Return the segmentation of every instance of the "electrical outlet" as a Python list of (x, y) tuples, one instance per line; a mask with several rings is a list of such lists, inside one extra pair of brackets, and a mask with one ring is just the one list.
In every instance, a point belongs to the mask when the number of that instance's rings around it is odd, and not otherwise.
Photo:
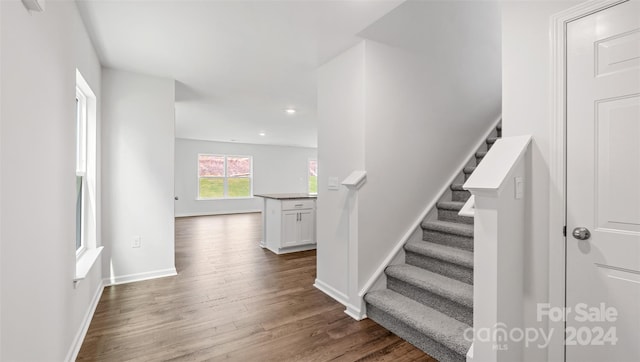
[(140, 248), (141, 246), (141, 237), (139, 236), (135, 236), (132, 242), (132, 248)]

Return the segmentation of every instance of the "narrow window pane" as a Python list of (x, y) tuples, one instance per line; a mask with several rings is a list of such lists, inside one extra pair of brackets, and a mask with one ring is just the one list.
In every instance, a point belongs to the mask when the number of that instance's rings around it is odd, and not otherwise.
[(81, 105), (79, 100), (76, 95), (76, 172), (80, 170), (81, 160), (81, 128), (82, 124), (81, 119)]
[(311, 194), (317, 193), (317, 160), (310, 160), (309, 163), (309, 193), (313, 193)]
[(249, 177), (251, 172), (251, 161), (249, 157), (227, 157), (227, 177)]
[(224, 197), (224, 178), (199, 178), (199, 198), (220, 198)]
[(82, 197), (82, 192), (83, 176), (77, 176), (76, 179), (76, 251), (82, 247), (82, 206), (83, 202)]
[(228, 197), (251, 197), (251, 179), (247, 177), (239, 177), (237, 178), (228, 178)]
[(224, 156), (203, 155), (199, 155), (199, 177), (224, 177)]

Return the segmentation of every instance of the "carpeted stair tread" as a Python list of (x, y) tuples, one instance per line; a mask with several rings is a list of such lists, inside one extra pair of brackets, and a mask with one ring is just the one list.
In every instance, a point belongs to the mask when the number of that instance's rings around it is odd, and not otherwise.
[(473, 236), (473, 225), (466, 224), (462, 223), (451, 222), (438, 220), (428, 221), (424, 220), (421, 225), (424, 230), (433, 231), (439, 232), (447, 234), (455, 235), (472, 238)]
[(468, 200), (471, 195), (469, 191), (465, 190), (464, 191), (463, 184), (453, 183), (455, 184), (450, 185), (450, 188), (452, 192), (451, 197), (453, 201), (464, 202)]
[(450, 263), (455, 264), (472, 269), (473, 267), (473, 252), (462, 249), (424, 241), (412, 241), (405, 244), (405, 250), (428, 257), (441, 260)]
[(466, 167), (463, 169), (463, 173), (468, 174), (469, 174), (473, 173), (476, 168), (475, 166), (468, 166), (470, 167)]
[(422, 240), (413, 240), (405, 243), (405, 263), (390, 266), (385, 269), (387, 288), (367, 293), (364, 298), (367, 304), (367, 314), (372, 319), (415, 346), (442, 361), (461, 362), (466, 360), (466, 354), (472, 342), (464, 339), (465, 332), (473, 322), (473, 305), (474, 233), (473, 218), (459, 215), (460, 211), (471, 196), (470, 192), (464, 189), (464, 184), (476, 168), (487, 154), (489, 150), (502, 135), (502, 126), (501, 121), (493, 130), (482, 146), (476, 149), (468, 164), (449, 187), (451, 191), (446, 195), (447, 201), (438, 202), (435, 209), (430, 211), (429, 216), (422, 221)]
[(440, 209), (456, 211), (460, 211), (465, 204), (465, 202), (453, 201), (445, 201), (441, 202), (438, 202), (436, 205), (437, 208)]
[(473, 286), (469, 284), (456, 280), (447, 277), (418, 267), (406, 264), (389, 266), (385, 271), (387, 275), (412, 285), (421, 289), (426, 290), (460, 304), (473, 309)]
[(406, 325), (448, 348), (460, 355), (465, 356), (472, 343), (464, 338), (465, 332), (470, 326), (411, 299), (390, 290), (386, 289), (368, 293), (365, 297), (366, 302), (387, 313)]

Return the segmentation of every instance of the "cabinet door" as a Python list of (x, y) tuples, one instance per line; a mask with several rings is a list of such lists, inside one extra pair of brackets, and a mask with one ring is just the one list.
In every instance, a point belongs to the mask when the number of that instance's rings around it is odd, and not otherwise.
[(298, 224), (299, 212), (294, 210), (295, 211), (286, 211), (282, 213), (282, 224), (281, 247), (286, 247), (296, 245), (299, 243), (299, 237)]
[(298, 222), (299, 232), (299, 244), (308, 244), (315, 243), (315, 211), (312, 209), (299, 210), (300, 217)]

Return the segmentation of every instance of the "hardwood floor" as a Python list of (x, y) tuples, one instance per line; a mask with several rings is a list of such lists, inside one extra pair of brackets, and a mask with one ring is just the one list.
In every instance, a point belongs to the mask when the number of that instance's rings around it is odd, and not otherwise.
[(316, 257), (315, 250), (278, 256), (257, 246), (261, 233), (261, 214), (240, 214), (236, 215), (176, 218), (176, 258), (177, 276), (109, 287), (105, 289), (78, 357), (79, 361), (201, 361), (208, 360), (259, 361), (349, 361), (364, 360), (387, 361), (435, 361), (422, 352), (370, 320), (355, 321), (344, 313), (344, 307), (314, 288)]

